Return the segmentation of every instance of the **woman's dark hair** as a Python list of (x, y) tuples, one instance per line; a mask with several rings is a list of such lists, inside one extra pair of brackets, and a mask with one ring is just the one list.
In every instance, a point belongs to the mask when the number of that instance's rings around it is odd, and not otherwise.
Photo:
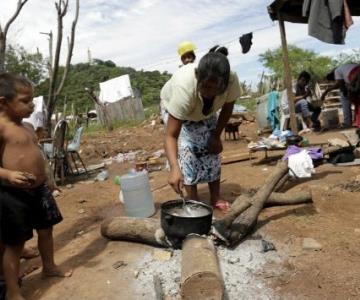
[(209, 53), (216, 52), (221, 53), (226, 56), (228, 56), (228, 49), (225, 47), (217, 45), (216, 45), (210, 49), (209, 52)]
[(230, 65), (228, 60), (226, 56), (229, 53), (225, 47), (220, 47), (216, 46), (211, 48), (209, 53), (205, 54), (200, 60), (197, 69), (197, 74), (198, 84), (210, 80), (214, 80), (218, 82), (220, 89), (221, 87), (221, 93), (225, 91), (228, 85), (230, 76)]
[(299, 74), (298, 79), (298, 80), (302, 78), (303, 78), (308, 81), (310, 81), (311, 77), (310, 73), (306, 72), (308, 71), (303, 71)]

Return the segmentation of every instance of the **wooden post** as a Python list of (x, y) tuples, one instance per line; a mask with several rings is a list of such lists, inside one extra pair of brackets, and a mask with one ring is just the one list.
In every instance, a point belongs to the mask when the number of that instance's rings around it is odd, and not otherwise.
[(288, 50), (286, 38), (286, 33), (285, 28), (284, 21), (280, 12), (278, 10), (278, 18), (280, 30), (283, 57), (284, 67), (284, 82), (286, 87), (288, 99), (288, 103), (290, 114), (290, 126), (293, 133), (296, 134), (298, 133), (296, 116), (295, 113), (295, 97), (293, 93), (292, 88), (291, 71), (289, 61)]

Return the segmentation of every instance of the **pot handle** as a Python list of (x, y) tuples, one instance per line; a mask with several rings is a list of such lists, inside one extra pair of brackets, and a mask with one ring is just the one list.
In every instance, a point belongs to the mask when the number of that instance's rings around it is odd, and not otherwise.
[(167, 224), (171, 226), (173, 223), (173, 217), (169, 215), (166, 215), (164, 218)]

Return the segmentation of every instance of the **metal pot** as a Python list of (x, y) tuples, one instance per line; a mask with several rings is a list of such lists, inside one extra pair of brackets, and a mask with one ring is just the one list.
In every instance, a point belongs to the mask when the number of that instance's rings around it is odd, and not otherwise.
[(202, 235), (204, 234), (208, 234), (211, 228), (213, 211), (210, 206), (200, 202), (192, 200), (186, 200), (186, 204), (196, 204), (206, 209), (209, 212), (205, 215), (194, 217), (182, 216), (174, 215), (171, 211), (175, 208), (181, 208), (183, 204), (183, 200), (179, 199), (165, 202), (161, 206), (161, 225), (168, 239), (172, 244), (176, 248), (181, 248), (182, 241), (187, 235), (193, 233)]

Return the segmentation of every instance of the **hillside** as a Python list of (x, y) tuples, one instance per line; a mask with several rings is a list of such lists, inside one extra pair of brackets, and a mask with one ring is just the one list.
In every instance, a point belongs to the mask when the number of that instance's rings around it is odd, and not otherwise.
[[(102, 61), (95, 58), (93, 64), (85, 63), (81, 63), (72, 65), (66, 82), (57, 104), (57, 109), (62, 109), (65, 97), (67, 100), (67, 106), (69, 110), (73, 102), (74, 103), (78, 111), (84, 111), (94, 105), (85, 92), (85, 87), (91, 87), (98, 91), (99, 88), (99, 83), (112, 78), (126, 74), (129, 74), (132, 86), (134, 90), (138, 90), (141, 94), (144, 106), (146, 107), (158, 104), (160, 91), (165, 82), (170, 78), (170, 74), (166, 72), (162, 73), (158, 71), (138, 71), (129, 67), (120, 67), (111, 61)], [(36, 93), (38, 95), (47, 95), (49, 81), (45, 80), (37, 86)]]

